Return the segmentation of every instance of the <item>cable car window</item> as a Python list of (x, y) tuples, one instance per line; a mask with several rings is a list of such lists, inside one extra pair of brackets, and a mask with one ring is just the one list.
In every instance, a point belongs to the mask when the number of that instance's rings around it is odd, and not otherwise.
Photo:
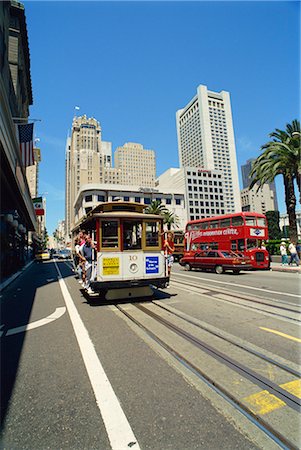
[(118, 248), (118, 221), (105, 221), (107, 222), (102, 222), (101, 227), (101, 247), (106, 248)]
[(123, 248), (124, 250), (128, 250), (141, 249), (142, 226), (142, 222), (132, 221), (124, 221), (123, 224)]
[(145, 225), (145, 229), (146, 237), (145, 235), (146, 241), (146, 247), (158, 247), (159, 245), (159, 222), (146, 222)]

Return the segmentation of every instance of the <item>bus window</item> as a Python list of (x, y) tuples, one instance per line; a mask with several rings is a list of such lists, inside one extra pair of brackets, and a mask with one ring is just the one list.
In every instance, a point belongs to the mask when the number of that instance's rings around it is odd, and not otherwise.
[(219, 228), (219, 221), (215, 220), (217, 221), (211, 221), (210, 224), (210, 228), (215, 229), (215, 228)]
[(231, 250), (233, 251), (237, 250), (237, 241), (236, 240), (232, 240), (231, 243)]
[(145, 225), (145, 246), (148, 247), (158, 247), (159, 245), (159, 222), (153, 221), (155, 222), (146, 222)]
[(230, 226), (230, 218), (226, 219), (222, 219), (220, 222), (220, 226), (221, 228), (225, 228)]
[(250, 217), (246, 216), (245, 219), (247, 227), (248, 226), (256, 226), (256, 218), (254, 217)]
[(245, 244), (244, 239), (238, 239), (238, 250), (240, 251), (244, 251), (245, 249)]
[(210, 226), (210, 222), (204, 222), (200, 224), (198, 225), (200, 225), (200, 229), (204, 230), (209, 228)]
[(104, 220), (101, 224), (101, 247), (104, 248), (118, 248), (119, 244), (118, 225), (119, 225), (118, 221), (108, 221), (104, 222)]
[(258, 243), (256, 239), (247, 239), (247, 249), (257, 248), (258, 247)]
[(266, 221), (265, 218), (261, 218), (257, 217), (257, 225), (263, 227), (267, 226), (266, 225)]
[(129, 221), (124, 221), (123, 224), (123, 249), (126, 250), (130, 250), (141, 249), (142, 224), (141, 222)]
[(243, 217), (239, 216), (235, 216), (233, 217), (232, 218), (232, 226), (242, 226), (243, 224)]

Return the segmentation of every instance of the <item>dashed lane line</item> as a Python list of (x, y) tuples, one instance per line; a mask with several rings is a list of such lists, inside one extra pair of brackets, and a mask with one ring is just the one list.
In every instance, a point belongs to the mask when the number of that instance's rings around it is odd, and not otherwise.
[(81, 319), (56, 262), (55, 265), (59, 275), (59, 283), (72, 324), (80, 349), (90, 381), (96, 398), (96, 402), (103, 420), (111, 446), (112, 450), (125, 450), (130, 448), (134, 450), (140, 450), (138, 442), (124, 413), (107, 376), (98, 358), (96, 351), (86, 328)]

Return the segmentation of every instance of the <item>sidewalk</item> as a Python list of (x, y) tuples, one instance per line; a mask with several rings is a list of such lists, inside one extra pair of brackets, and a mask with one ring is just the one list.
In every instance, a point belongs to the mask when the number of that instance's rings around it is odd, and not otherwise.
[(30, 261), (20, 270), (21, 271), (16, 272), (8, 278), (7, 278), (0, 283), (0, 292), (1, 292), (11, 283), (31, 265), (34, 261), (34, 259)]
[(296, 265), (291, 266), (287, 265), (289, 264), (282, 266), (280, 262), (272, 262), (271, 265), (271, 270), (273, 271), (284, 272), (297, 273), (301, 273), (301, 266), (297, 267)]

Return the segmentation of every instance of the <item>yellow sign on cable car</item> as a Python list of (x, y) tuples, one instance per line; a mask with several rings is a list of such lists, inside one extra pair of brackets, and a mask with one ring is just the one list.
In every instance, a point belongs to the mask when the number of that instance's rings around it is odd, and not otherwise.
[(110, 257), (106, 258), (103, 258), (103, 275), (119, 275), (119, 258), (117, 257)]

